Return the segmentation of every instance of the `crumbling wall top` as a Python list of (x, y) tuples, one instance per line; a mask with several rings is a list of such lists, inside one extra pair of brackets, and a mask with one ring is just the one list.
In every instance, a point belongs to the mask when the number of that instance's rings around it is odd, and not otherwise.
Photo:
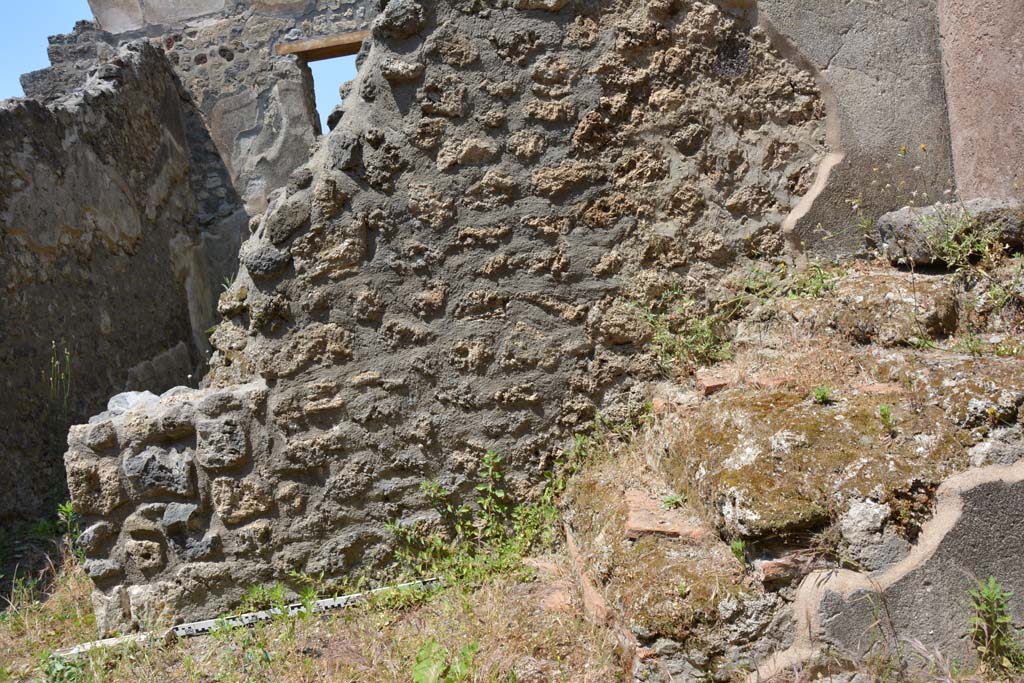
[(270, 16), (304, 16), (311, 13), (338, 12), (344, 3), (333, 0), (248, 0), (244, 2), (237, 0), (88, 0), (97, 24), (104, 30), (113, 34), (143, 32), (178, 27), (190, 21), (224, 13), (236, 15), (249, 9), (256, 14)]
[(105, 30), (114, 33), (122, 33), (140, 30), (149, 25), (171, 25), (224, 10), (227, 0), (89, 0), (89, 4), (98, 24)]

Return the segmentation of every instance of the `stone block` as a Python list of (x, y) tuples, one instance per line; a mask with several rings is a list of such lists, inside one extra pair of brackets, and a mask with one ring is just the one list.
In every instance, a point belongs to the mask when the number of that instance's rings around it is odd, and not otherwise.
[(940, 204), (924, 207), (907, 207), (885, 214), (877, 221), (873, 244), (895, 265), (908, 266), (926, 266), (943, 263), (943, 245), (948, 241), (961, 242), (978, 237), (993, 239), (996, 246), (1002, 244), (1018, 250), (1024, 247), (1024, 203), (1016, 200), (1002, 200), (983, 198), (955, 204)]
[(199, 506), (194, 504), (180, 503), (171, 503), (166, 506), (162, 519), (162, 526), (168, 534), (182, 534), (199, 528), (201, 522)]
[(227, 3), (227, 0), (162, 0), (155, 2), (151, 0), (143, 0), (143, 14), (146, 24), (154, 25), (177, 26), (188, 20), (216, 13), (224, 10)]
[(217, 420), (200, 420), (196, 425), (198, 434), (196, 455), (199, 465), (207, 470), (220, 470), (238, 467), (249, 461), (249, 446), (244, 426), (232, 419), (219, 419)]
[(126, 556), (129, 563), (144, 574), (152, 574), (162, 569), (166, 562), (164, 547), (159, 542), (144, 540), (131, 540), (126, 542), (125, 547)]
[(272, 494), (258, 482), (250, 479), (236, 479), (223, 477), (214, 480), (211, 484), (211, 496), (216, 512), (226, 524), (237, 525), (268, 512), (273, 504)]
[(99, 555), (108, 545), (114, 538), (115, 528), (112, 523), (105, 521), (101, 521), (90, 525), (82, 532), (76, 541), (76, 545), (81, 548), (87, 557)]
[(122, 574), (122, 567), (116, 561), (110, 560), (86, 560), (84, 567), (87, 575), (97, 583), (102, 582), (109, 581)]
[(76, 509), (80, 514), (104, 516), (111, 513), (127, 499), (121, 480), (117, 462), (113, 460), (101, 460), (86, 456), (73, 449), (65, 455), (65, 465), (68, 487)]
[(139, 453), (127, 455), (123, 460), (122, 469), (133, 490), (134, 496), (144, 499), (167, 495), (182, 498), (191, 498), (195, 492), (195, 476), (193, 468), (193, 454), (191, 450), (168, 450), (155, 446), (149, 446)]
[(89, 4), (96, 21), (103, 30), (116, 34), (142, 29), (145, 24), (140, 0), (89, 0)]

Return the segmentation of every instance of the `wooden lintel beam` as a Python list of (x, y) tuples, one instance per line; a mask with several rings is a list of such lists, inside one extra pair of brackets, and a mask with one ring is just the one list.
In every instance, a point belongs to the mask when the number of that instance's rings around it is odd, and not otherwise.
[(279, 55), (296, 55), (308, 62), (358, 54), (363, 43), (370, 35), (369, 30), (362, 30), (299, 41), (278, 44), (275, 51)]

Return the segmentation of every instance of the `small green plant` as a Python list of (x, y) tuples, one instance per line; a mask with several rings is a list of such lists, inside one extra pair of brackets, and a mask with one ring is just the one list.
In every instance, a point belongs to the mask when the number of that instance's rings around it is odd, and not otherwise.
[(648, 343), (658, 360), (659, 366), (664, 373), (671, 376), (680, 366), (709, 365), (729, 359), (731, 355), (731, 346), (721, 331), (727, 320), (727, 316), (713, 313), (701, 315), (695, 309), (696, 303), (677, 289), (670, 289), (642, 314), (653, 332)]
[(832, 388), (827, 383), (814, 388), (812, 392), (812, 397), (815, 404), (825, 406), (832, 405), (835, 401)]
[(930, 338), (923, 336), (915, 336), (910, 339), (911, 346), (916, 349), (922, 351), (934, 350), (938, 348), (937, 344)]
[(445, 647), (435, 640), (431, 639), (423, 643), (416, 652), (415, 661), (412, 671), (412, 683), (460, 683), (471, 680), (474, 674), (474, 659), (480, 648), (478, 643), (472, 643), (461, 648), (454, 659)]
[(479, 517), (484, 535), (489, 538), (503, 533), (508, 513), (509, 501), (503, 485), (502, 458), (495, 451), (487, 450), (482, 460), (478, 473), (480, 481), (475, 488), (477, 493), (476, 500), (480, 513)]
[(981, 222), (965, 210), (941, 211), (933, 215), (922, 217), (921, 222), (927, 245), (936, 258), (953, 271), (962, 271), (970, 268), (980, 262), (993, 260), (1002, 251), (1001, 234), (998, 226)]
[(960, 339), (955, 348), (959, 351), (974, 356), (981, 356), (985, 349), (985, 343), (972, 331), (967, 331)]
[(77, 683), (84, 680), (86, 673), (81, 662), (53, 655), (47, 655), (44, 659), (41, 669), (47, 683)]
[(557, 525), (560, 514), (555, 502), (564, 489), (566, 478), (574, 472), (589, 443), (586, 438), (578, 438), (575, 444), (546, 476), (547, 481), (544, 491), (536, 502), (513, 503), (504, 485), (501, 456), (489, 450), (483, 457), (477, 475), (474, 505), (456, 504), (453, 493), (446, 490), (436, 482), (426, 481), (421, 484), (421, 491), (440, 513), (445, 530), (428, 529), (421, 524), (405, 525), (392, 521), (388, 527), (398, 540), (397, 558), (407, 573), (416, 578), (442, 577), (448, 585), (474, 586), (495, 574), (526, 571), (521, 559), (534, 547), (552, 548), (558, 536)]
[(58, 506), (58, 517), (62, 533), (73, 540), (80, 535), (80, 529), (81, 519), (74, 507), (73, 503), (69, 500)]
[(879, 416), (886, 434), (893, 435), (896, 433), (895, 427), (895, 423), (893, 415), (893, 406), (886, 404), (881, 404), (879, 407)]
[(996, 356), (1005, 358), (1012, 357), (1016, 357), (1024, 354), (1024, 345), (1014, 341), (1003, 341), (996, 345), (994, 352)]
[(51, 352), (48, 368), (42, 372), (42, 381), (47, 385), (48, 391), (47, 420), (50, 451), (53, 456), (60, 456), (66, 447), (66, 437), (71, 418), (72, 374), (70, 351), (65, 347), (59, 350), (56, 341), (51, 341)]
[(755, 268), (745, 272), (738, 286), (743, 293), (736, 302), (744, 305), (754, 302), (764, 302), (770, 299), (781, 297), (792, 299), (802, 299), (821, 298), (833, 290), (845, 274), (842, 269), (828, 268), (818, 264), (812, 264), (800, 270), (790, 270), (784, 262), (774, 268), (769, 270)]
[(732, 540), (730, 544), (730, 549), (735, 558), (742, 564), (746, 566), (747, 541), (738, 538)]
[(247, 590), (242, 602), (242, 608), (246, 611), (253, 611), (269, 609), (283, 609), (288, 605), (287, 590), (283, 584), (276, 583), (272, 584), (252, 586)]
[(820, 298), (835, 288), (843, 273), (830, 272), (818, 265), (812, 265), (805, 270), (794, 275), (788, 289), (787, 296), (792, 299), (809, 298)]
[(680, 581), (678, 587), (678, 591), (679, 597), (685, 599), (691, 593), (691, 588), (689, 584), (685, 581)]
[(641, 412), (638, 418), (638, 422), (643, 426), (653, 426), (656, 421), (656, 416), (654, 410), (654, 403), (650, 400), (645, 400), (642, 406)]
[(668, 495), (662, 498), (662, 505), (668, 510), (682, 508), (687, 501), (687, 496), (683, 494), (671, 494), (673, 495)]
[(1007, 591), (1003, 587), (994, 577), (990, 576), (986, 581), (978, 581), (976, 588), (968, 591), (973, 612), (969, 622), (969, 633), (983, 663), (989, 669), (1006, 674), (1024, 674), (1024, 648), (1020, 642), (1018, 630), (1012, 622), (1008, 603), (1013, 594)]

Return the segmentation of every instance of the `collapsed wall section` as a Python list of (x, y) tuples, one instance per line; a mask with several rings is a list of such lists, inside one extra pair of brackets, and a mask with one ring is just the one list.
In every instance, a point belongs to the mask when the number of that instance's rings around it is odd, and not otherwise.
[(173, 244), (191, 242), (190, 226), (195, 209), (189, 179), (189, 157), (184, 108), (177, 84), (162, 55), (145, 42), (125, 46), (79, 90), (46, 106), (30, 99), (0, 102), (0, 406), (0, 520), (54, 512), (65, 490), (61, 456), (68, 424), (101, 409), (111, 394), (129, 388), (163, 389), (185, 382), (197, 363), (181, 264), (175, 261)]
[(84, 541), (102, 631), (185, 617), (206, 617), (238, 603), (248, 584), (288, 580), (292, 571), (334, 576), (387, 563), (391, 541), (386, 523), (431, 523), (431, 507), (418, 490), (423, 479), (435, 479), (462, 498), (471, 497), (474, 472), (488, 448), (504, 455), (515, 495), (529, 495), (572, 432), (586, 429), (598, 412), (620, 419), (641, 403), (644, 383), (662, 373), (648, 343), (655, 333), (645, 312), (660, 301), (714, 301), (736, 264), (783, 251), (782, 222), (812, 181), (825, 150), (823, 105), (812, 77), (781, 57), (761, 28), (700, 0), (572, 3), (535, 1), (466, 3), (391, 0), (373, 26), (372, 43), (338, 127), (321, 141), (311, 162), (293, 174), (241, 249), (241, 274), (222, 296), (208, 389), (179, 391), (74, 429), (66, 459), (73, 498), (89, 524)]

